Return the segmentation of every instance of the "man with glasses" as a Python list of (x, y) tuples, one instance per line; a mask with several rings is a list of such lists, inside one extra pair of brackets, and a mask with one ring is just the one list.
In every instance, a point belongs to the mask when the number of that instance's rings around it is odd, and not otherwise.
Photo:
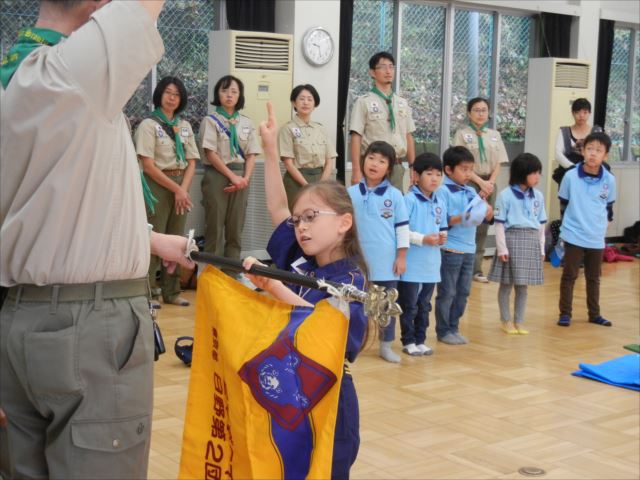
[(415, 129), (412, 112), (407, 100), (394, 93), (392, 86), (395, 73), (395, 61), (393, 56), (386, 52), (378, 52), (369, 59), (369, 73), (374, 82), (373, 89), (357, 99), (352, 109), (350, 126), (352, 171), (351, 184), (358, 184), (362, 178), (361, 158), (369, 144), (375, 141), (384, 141), (390, 144), (395, 149), (398, 165), (394, 166), (390, 180), (393, 186), (403, 191), (403, 180), (405, 169), (402, 165), (402, 159), (406, 157), (410, 168), (415, 158), (415, 148), (412, 133)]

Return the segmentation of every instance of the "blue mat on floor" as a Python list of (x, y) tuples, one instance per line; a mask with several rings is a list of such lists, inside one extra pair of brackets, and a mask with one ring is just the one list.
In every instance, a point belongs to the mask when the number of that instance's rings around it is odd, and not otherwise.
[(620, 387), (640, 391), (640, 354), (630, 354), (618, 358), (595, 365), (587, 364), (579, 364), (580, 370), (572, 373), (575, 376), (587, 378)]

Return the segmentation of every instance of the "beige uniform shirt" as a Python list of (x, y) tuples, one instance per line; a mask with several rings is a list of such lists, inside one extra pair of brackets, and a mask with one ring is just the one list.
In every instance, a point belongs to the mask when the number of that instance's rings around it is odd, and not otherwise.
[(294, 159), (294, 164), (296, 168), (319, 168), (324, 167), (327, 159), (333, 158), (337, 157), (337, 153), (333, 145), (325, 128), (320, 124), (316, 122), (305, 123), (296, 115), (293, 120), (284, 125), (280, 130), (278, 139), (280, 155), (282, 157)]
[(480, 161), (480, 156), (477, 135), (471, 127), (467, 126), (456, 131), (453, 142), (453, 146), (463, 146), (469, 149), (473, 155), (475, 160), (474, 165), (474, 172), (480, 176), (489, 176), (499, 164), (508, 164), (509, 160), (507, 154), (504, 144), (498, 131), (486, 128), (482, 135), (486, 159), (485, 163)]
[[(152, 158), (156, 166), (161, 170), (185, 168), (184, 164), (180, 165), (177, 160), (175, 144), (175, 137), (170, 139), (167, 133), (157, 121), (147, 118), (141, 122), (135, 134), (134, 138), (136, 149), (136, 153), (141, 156)], [(200, 157), (196, 144), (194, 134), (191, 126), (188, 121), (181, 119), (178, 123), (178, 127), (185, 154), (185, 159), (199, 159)]]
[(150, 16), (138, 2), (118, 1), (107, 5), (95, 12), (86, 24), (56, 46), (38, 48), (28, 56), (17, 70), (2, 97), (0, 129), (1, 166), (0, 195), (0, 283), (4, 286), (27, 284), (80, 283), (146, 277), (148, 268), (150, 248), (139, 170), (134, 147), (122, 109), (152, 66), (159, 61), (164, 51), (162, 41)]
[(351, 113), (350, 130), (362, 136), (361, 154), (363, 154), (368, 145), (374, 141), (385, 141), (393, 146), (399, 159), (405, 157), (407, 153), (407, 134), (415, 131), (415, 125), (412, 116), (412, 111), (405, 99), (394, 93), (392, 103), (395, 120), (395, 131), (391, 132), (389, 118), (389, 109), (384, 99), (371, 91), (357, 99)]
[[(218, 125), (213, 119), (208, 116), (202, 120), (199, 132), (199, 145), (201, 149), (201, 157), (204, 164), (211, 165), (203, 149), (208, 149), (216, 152), (225, 164), (234, 163), (244, 163), (244, 159), (239, 155), (232, 159), (230, 152), (230, 141), (228, 136)], [(239, 144), (246, 156), (253, 154), (258, 155), (262, 153), (255, 129), (251, 120), (247, 117), (240, 114), (236, 126)], [(230, 126), (229, 121), (224, 117), (214, 112), (213, 114), (228, 130)]]

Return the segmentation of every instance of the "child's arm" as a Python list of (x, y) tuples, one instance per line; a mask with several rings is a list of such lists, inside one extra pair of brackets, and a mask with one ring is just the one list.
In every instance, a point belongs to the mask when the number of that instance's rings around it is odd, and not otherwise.
[(496, 222), (494, 225), (495, 231), (495, 237), (497, 254), (500, 260), (504, 262), (507, 262), (509, 258), (509, 254), (508, 249), (506, 245), (506, 241), (504, 223), (500, 222)]
[(396, 258), (394, 262), (393, 269), (394, 274), (398, 276), (402, 275), (406, 270), (406, 259), (408, 248), (398, 248), (397, 251)]
[(278, 131), (276, 118), (271, 102), (267, 102), (268, 120), (260, 123), (260, 130), (265, 158), (265, 192), (268, 210), (275, 227), (291, 216), (288, 207), (287, 198), (279, 168), (279, 158), (277, 144), (277, 137)]
[(462, 215), (455, 215), (448, 217), (447, 221), (449, 226), (454, 226), (452, 225), (460, 224), (462, 220)]
[[(261, 276), (248, 273), (244, 274), (254, 285), (270, 294), (275, 298), (281, 301), (292, 305), (303, 306), (308, 306), (312, 307), (313, 305), (297, 295), (280, 281)], [(243, 261), (243, 266), (247, 271), (255, 264), (265, 266), (253, 257), (248, 256)]]

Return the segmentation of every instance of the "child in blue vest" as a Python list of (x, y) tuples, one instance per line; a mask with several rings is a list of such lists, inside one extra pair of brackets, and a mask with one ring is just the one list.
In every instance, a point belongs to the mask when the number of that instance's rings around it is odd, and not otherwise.
[(560, 238), (564, 243), (564, 266), (561, 279), (559, 304), (560, 316), (557, 325), (567, 327), (571, 324), (572, 312), (573, 288), (579, 272), (580, 265), (584, 260), (588, 314), (588, 322), (609, 327), (612, 323), (600, 315), (599, 294), (602, 257), (605, 245), (604, 241), (608, 223), (613, 220), (612, 206), (616, 199), (616, 185), (614, 176), (603, 167), (603, 162), (607, 159), (612, 140), (605, 133), (597, 132), (589, 135), (585, 138), (582, 149), (584, 161), (566, 173), (562, 181), (558, 194), (563, 215), (560, 234)]
[(448, 217), (447, 222), (449, 227), (447, 239), (441, 250), (441, 282), (438, 287), (435, 308), (437, 340), (450, 345), (468, 344), (468, 339), (459, 333), (459, 322), (464, 312), (470, 292), (476, 248), (475, 239), (477, 225), (492, 218), (492, 207), (481, 199), (473, 188), (467, 185), (473, 172), (474, 158), (469, 150), (461, 146), (449, 147), (444, 153), (443, 160), (444, 171), (446, 175), (438, 193), (443, 200), (447, 210)]
[[(406, 268), (406, 257), (409, 244), (409, 236), (408, 217), (402, 193), (390, 184), (389, 179), (396, 160), (395, 149), (384, 141), (375, 141), (369, 145), (361, 162), (362, 179), (359, 184), (351, 186), (348, 191), (353, 203), (357, 228), (359, 233), (360, 241), (369, 270), (369, 279), (378, 285), (388, 288), (397, 288), (397, 282)], [(395, 319), (392, 319), (389, 325), (380, 332), (380, 355), (384, 360), (394, 363), (400, 362), (400, 357), (390, 348), (395, 337)]]
[[(268, 211), (276, 228), (269, 241), (267, 249), (276, 267), (344, 284), (351, 284), (361, 290), (365, 290), (367, 270), (359, 244), (353, 209), (349, 196), (344, 186), (334, 181), (323, 181), (306, 186), (298, 192), (293, 204), (293, 211), (289, 212), (287, 196), (280, 171), (277, 144), (277, 127), (272, 105), (268, 103), (269, 122), (259, 125), (265, 154), (265, 189)], [(345, 362), (345, 371), (342, 377), (335, 430), (331, 479), (348, 479), (350, 468), (357, 456), (360, 441), (359, 432), (359, 410), (357, 396), (350, 372)], [(330, 296), (327, 292), (298, 286), (288, 286), (277, 280), (246, 274), (249, 279), (257, 286), (283, 302), (301, 306), (312, 306)], [(365, 343), (368, 335), (368, 322), (362, 303), (351, 301), (345, 314), (349, 320), (345, 360), (353, 362)], [(247, 256), (242, 264), (247, 270), (258, 260)]]
[[(534, 188), (539, 182), (542, 169), (541, 161), (534, 154), (524, 153), (517, 156), (511, 164), (509, 186), (500, 192), (494, 211), (496, 250), (488, 279), (499, 283), (498, 300), (503, 331), (508, 334), (519, 334), (524, 335), (529, 333), (523, 326), (527, 295), (527, 285), (539, 285), (543, 283), (543, 272), (542, 265), (544, 257), (545, 230), (544, 225), (547, 221), (542, 193)], [(510, 314), (510, 297), (512, 286), (515, 291), (514, 323)]]
[(414, 184), (405, 195), (405, 201), (408, 213), (411, 245), (407, 254), (407, 268), (398, 284), (399, 297), (398, 302), (403, 312), (400, 317), (401, 331), (401, 341), (403, 345), (403, 352), (411, 356), (431, 355), (433, 350), (425, 344), (431, 306), (431, 299), (435, 286), (440, 280), (440, 266), (441, 260), (440, 247), (446, 239), (447, 230), (446, 209), (443, 199), (438, 199), (436, 191), (440, 186), (442, 179), (442, 162), (434, 153), (424, 153), (415, 158), (412, 174)]

